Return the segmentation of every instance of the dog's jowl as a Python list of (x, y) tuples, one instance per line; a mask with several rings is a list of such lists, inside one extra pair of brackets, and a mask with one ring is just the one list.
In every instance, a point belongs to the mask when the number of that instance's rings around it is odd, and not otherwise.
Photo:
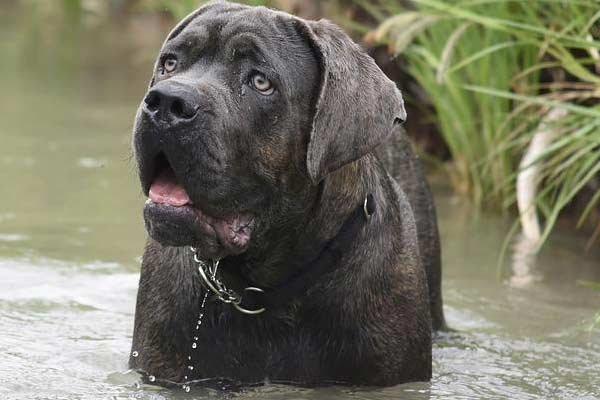
[[(168, 36), (157, 59), (150, 85), (136, 116), (133, 145), (143, 191), (148, 198), (143, 213), (149, 238), (143, 257), (130, 365), (165, 384), (219, 378), (242, 386), (270, 381), (309, 386), (329, 384), (388, 385), (431, 378), (431, 333), (444, 325), (441, 302), (439, 238), (431, 195), (418, 164), (399, 127), (406, 117), (401, 93), (365, 52), (337, 27), (328, 21), (308, 21), (277, 11), (222, 2), (207, 4), (183, 20)], [(393, 166), (386, 162), (385, 151), (396, 150)]]

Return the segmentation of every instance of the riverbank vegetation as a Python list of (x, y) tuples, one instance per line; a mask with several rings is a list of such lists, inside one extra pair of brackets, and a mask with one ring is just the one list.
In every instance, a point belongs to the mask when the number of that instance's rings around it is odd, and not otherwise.
[[(376, 7), (370, 2), (360, 0), (356, 3), (379, 23), (366, 37), (377, 43), (386, 43), (391, 53), (404, 59), (409, 72), (426, 92), (433, 107), (435, 120), (452, 156), (452, 161), (444, 165), (457, 191), (473, 199), (477, 203), (513, 209), (518, 200), (517, 178), (529, 168), (537, 171), (527, 183), (537, 187), (531, 206), (542, 214), (545, 225), (541, 241), (550, 233), (557, 219), (576, 199), (586, 197), (577, 217), (579, 225), (594, 224), (593, 217), (600, 200), (600, 108), (597, 103), (600, 96), (600, 30), (598, 1), (561, 1), (541, 0), (525, 1), (461, 0), (457, 1), (417, 0), (404, 7), (393, 1), (381, 1)], [(544, 144), (533, 158), (523, 164), (523, 154), (543, 136)], [(590, 246), (600, 233), (600, 224), (595, 220), (596, 227), (591, 235)]]

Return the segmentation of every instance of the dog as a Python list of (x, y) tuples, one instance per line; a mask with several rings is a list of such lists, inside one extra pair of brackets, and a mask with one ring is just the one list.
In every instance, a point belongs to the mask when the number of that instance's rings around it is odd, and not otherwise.
[[(279, 11), (224, 2), (211, 2), (189, 15), (170, 32), (158, 56), (149, 88), (136, 114), (133, 136), (133, 148), (143, 192), (149, 198), (144, 207), (144, 220), (149, 237), (143, 257), (137, 300), (130, 367), (143, 372), (147, 380), (166, 385), (219, 380), (242, 386), (276, 382), (305, 386), (346, 385), (386, 386), (430, 379), (432, 330), (443, 328), (439, 239), (432, 197), (420, 167), (400, 126), (407, 117), (400, 92), (369, 56), (338, 27), (327, 20), (307, 21)], [(385, 164), (394, 143), (394, 165)]]

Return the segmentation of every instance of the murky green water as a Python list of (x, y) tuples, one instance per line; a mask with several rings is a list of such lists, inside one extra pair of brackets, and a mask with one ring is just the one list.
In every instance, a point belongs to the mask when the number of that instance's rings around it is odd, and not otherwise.
[[(28, 15), (0, 3), (0, 395), (2, 399), (197, 398), (215, 397), (215, 392), (197, 392), (190, 395), (147, 386), (138, 388), (136, 375), (127, 371), (140, 255), (144, 239), (141, 211), (143, 201), (130, 159), (129, 134), (136, 106), (143, 93), (153, 57), (167, 28), (142, 17), (108, 26), (92, 15), (76, 16), (56, 15), (38, 4), (35, 13)], [(478, 213), (442, 189), (437, 193), (444, 252), (444, 292), (448, 322), (460, 332), (440, 338), (434, 348), (434, 376), (431, 383), (418, 383), (377, 390), (334, 388), (310, 390), (271, 386), (225, 397), (255, 398), (472, 399), (600, 398), (600, 330), (587, 330), (600, 304), (600, 295), (575, 284), (578, 279), (600, 280), (600, 252), (584, 254), (581, 242), (571, 231), (557, 234), (532, 270), (513, 268), (510, 258), (501, 266), (496, 262), (510, 221)], [(81, 20), (80, 28), (66, 28), (66, 22)]]

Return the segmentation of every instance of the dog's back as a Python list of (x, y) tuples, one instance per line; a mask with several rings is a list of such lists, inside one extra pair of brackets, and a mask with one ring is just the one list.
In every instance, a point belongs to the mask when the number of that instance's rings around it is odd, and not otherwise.
[(388, 172), (400, 186), (408, 198), (413, 211), (418, 233), (419, 248), (422, 264), (426, 271), (429, 290), (432, 324), (433, 330), (442, 330), (446, 328), (441, 291), (441, 251), (436, 212), (433, 197), (420, 161), (413, 151), (411, 142), (402, 128), (397, 128), (394, 136), (389, 142), (378, 147), (377, 152), (378, 157), (383, 163)]

